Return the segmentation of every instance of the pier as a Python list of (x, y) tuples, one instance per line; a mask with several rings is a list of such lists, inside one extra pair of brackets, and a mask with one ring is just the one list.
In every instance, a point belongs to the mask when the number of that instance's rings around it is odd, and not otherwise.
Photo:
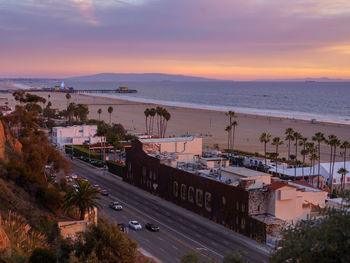
[(59, 93), (69, 93), (80, 94), (99, 93), (137, 93), (137, 90), (127, 89), (128, 90), (122, 89), (113, 89), (115, 90), (109, 89), (61, 89), (29, 89), (25, 90), (23, 89), (20, 89), (16, 90), (0, 90), (0, 93), (4, 93), (23, 92), (40, 92)]

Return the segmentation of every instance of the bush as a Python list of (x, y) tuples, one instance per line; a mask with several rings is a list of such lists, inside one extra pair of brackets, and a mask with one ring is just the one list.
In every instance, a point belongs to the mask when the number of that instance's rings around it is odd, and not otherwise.
[(32, 254), (29, 260), (29, 263), (56, 263), (56, 260), (54, 254), (50, 251), (46, 249), (40, 248), (36, 248), (32, 253)]
[(59, 192), (54, 188), (41, 187), (37, 192), (36, 195), (36, 197), (38, 201), (52, 212), (55, 213), (58, 211), (61, 205), (62, 201), (62, 199)]
[(65, 152), (68, 154), (72, 154), (72, 151), (75, 157), (80, 157), (82, 156), (88, 158), (101, 160), (101, 154), (95, 153), (97, 152), (90, 151), (90, 155), (89, 152), (88, 146), (80, 145), (66, 145), (65, 148)]
[(123, 163), (119, 162), (111, 161), (107, 161), (108, 170), (109, 172), (121, 177), (123, 177), (124, 171), (125, 169), (125, 165)]

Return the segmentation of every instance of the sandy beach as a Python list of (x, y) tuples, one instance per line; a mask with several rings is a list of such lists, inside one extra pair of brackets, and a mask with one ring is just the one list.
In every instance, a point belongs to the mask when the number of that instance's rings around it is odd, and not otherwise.
[[(284, 139), (284, 132), (286, 128), (291, 127), (310, 139), (317, 132), (322, 132), (326, 135), (333, 134), (337, 135), (342, 140), (346, 140), (350, 141), (350, 125), (327, 123), (312, 123), (308, 121), (293, 119), (271, 117), (243, 114), (237, 114), (238, 125), (236, 129), (235, 144), (235, 149), (263, 153), (263, 145), (259, 141), (259, 137), (263, 131), (270, 133), (273, 137), (278, 136)], [(190, 134), (203, 136), (204, 147), (212, 149), (214, 144), (218, 144), (221, 149), (227, 148), (227, 136), (224, 130), (228, 122), (228, 118), (224, 112), (206, 110), (164, 106), (171, 113), (171, 118), (168, 124), (167, 136), (177, 136), (185, 134)], [(145, 132), (145, 117), (143, 112), (147, 108), (153, 107), (157, 105), (154, 105), (128, 101), (119, 99), (98, 97), (87, 95), (72, 94), (70, 102), (86, 104), (89, 105), (89, 119), (98, 119), (97, 109), (102, 108), (101, 120), (102, 119), (109, 123), (109, 115), (106, 109), (111, 105), (114, 109), (112, 116), (112, 122), (117, 123), (121, 123), (128, 131), (137, 132)], [(48, 99), (49, 94), (54, 108), (61, 109), (67, 107), (67, 100), (64, 93), (47, 93), (41, 92), (37, 94)], [(2, 98), (8, 98), (9, 106), (14, 106), (15, 102), (11, 94), (1, 94)], [(280, 147), (281, 156), (286, 156), (287, 148), (287, 142)], [(325, 144), (322, 148), (322, 152), (326, 153), (330, 151)], [(268, 144), (268, 151), (274, 151), (274, 147)], [(329, 160), (324, 154), (323, 161)], [(4, 100), (0, 102), (3, 104)]]

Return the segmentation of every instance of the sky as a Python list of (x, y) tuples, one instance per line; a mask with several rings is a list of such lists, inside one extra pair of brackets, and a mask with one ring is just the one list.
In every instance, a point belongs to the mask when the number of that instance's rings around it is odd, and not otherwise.
[(350, 78), (350, 0), (142, 0), (0, 0), (0, 77), (67, 77), (105, 72), (126, 73), (158, 73), (181, 74), (222, 79), (241, 80), (317, 77), (342, 78)]

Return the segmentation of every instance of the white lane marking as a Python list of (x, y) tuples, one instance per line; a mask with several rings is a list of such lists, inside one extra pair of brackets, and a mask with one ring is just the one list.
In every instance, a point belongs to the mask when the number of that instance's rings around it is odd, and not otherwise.
[(130, 207), (128, 203), (124, 201), (119, 201), (122, 203), (123, 203), (131, 208), (129, 209), (133, 209), (144, 216), (149, 218), (154, 221), (157, 222), (170, 230), (187, 239), (198, 245), (222, 258), (224, 258), (224, 256), (209, 248), (205, 246), (199, 242), (191, 238), (169, 226), (152, 217), (148, 215), (136, 208), (132, 206), (131, 205)]
[(160, 240), (163, 241), (164, 239), (160, 237), (156, 237)]
[(173, 248), (177, 250), (179, 249), (175, 246), (173, 245), (172, 245)]

